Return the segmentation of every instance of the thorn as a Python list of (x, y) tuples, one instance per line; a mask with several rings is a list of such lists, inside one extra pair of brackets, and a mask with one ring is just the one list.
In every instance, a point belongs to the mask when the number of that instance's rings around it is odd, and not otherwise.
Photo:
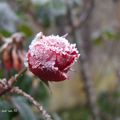
[(60, 37), (66, 38), (68, 35), (68, 33), (67, 33), (64, 35)]
[(75, 72), (77, 71), (71, 68), (70, 71)]

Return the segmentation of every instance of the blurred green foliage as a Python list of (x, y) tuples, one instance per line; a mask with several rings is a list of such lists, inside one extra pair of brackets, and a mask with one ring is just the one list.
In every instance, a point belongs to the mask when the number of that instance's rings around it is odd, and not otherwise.
[(32, 36), (33, 35), (33, 31), (32, 30), (29, 26), (25, 24), (22, 24), (18, 26), (18, 31), (19, 31), (23, 32), (26, 36), (27, 37)]
[(60, 117), (61, 115), (62, 120), (89, 120), (90, 116), (90, 112), (88, 108), (84, 106), (78, 106), (80, 107), (76, 107), (65, 111), (60, 112), (59, 115)]
[(4, 70), (0, 69), (0, 79), (4, 78), (3, 77), (3, 71)]
[(12, 100), (13, 106), (14, 104), (19, 113), (22, 120), (37, 120), (35, 113), (34, 114), (31, 108), (24, 98), (20, 97), (12, 97)]
[(0, 35), (6, 37), (12, 36), (10, 35), (13, 34), (8, 31), (1, 29), (0, 30)]
[(92, 39), (94, 40), (92, 40), (94, 45), (100, 45), (104, 43), (104, 41), (119, 41), (120, 39), (120, 33), (119, 32), (106, 30), (106, 31), (101, 32), (97, 35), (98, 36)]

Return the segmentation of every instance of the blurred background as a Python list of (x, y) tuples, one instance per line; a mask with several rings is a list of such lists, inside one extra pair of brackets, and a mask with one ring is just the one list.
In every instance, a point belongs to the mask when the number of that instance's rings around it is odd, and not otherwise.
[[(29, 71), (24, 75), (17, 81), (16, 85), (31, 95), (45, 107), (47, 111), (49, 111), (52, 116), (54, 120), (120, 120), (120, 0), (0, 0), (0, 50), (3, 46), (4, 41), (11, 41), (12, 39), (12, 44), (9, 44), (7, 48), (4, 48), (0, 55), (0, 78), (9, 78), (20, 70), (24, 65), (24, 61), (23, 59), (30, 43), (37, 33), (41, 31), (46, 35), (52, 35), (50, 34), (58, 35), (62, 36), (68, 33), (67, 39), (72, 43), (76, 43), (81, 55), (79, 60), (75, 64), (72, 69), (72, 70), (68, 75), (69, 79), (65, 81), (56, 83), (52, 82), (50, 84), (50, 90), (36, 77), (31, 73)], [(25, 98), (19, 96), (13, 95), (8, 94), (0, 98), (0, 120), (42, 120), (41, 116), (34, 106), (28, 102)], [(13, 67), (10, 65), (14, 63)], [(13, 110), (12, 112), (9, 110)]]

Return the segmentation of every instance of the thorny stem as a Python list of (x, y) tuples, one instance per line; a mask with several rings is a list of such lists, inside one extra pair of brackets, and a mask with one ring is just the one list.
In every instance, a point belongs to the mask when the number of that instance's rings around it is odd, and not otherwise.
[(9, 85), (12, 86), (23, 74), (24, 73), (28, 70), (27, 69), (26, 67), (24, 68), (17, 74), (13, 77), (11, 77), (8, 81)]
[(0, 84), (2, 88), (0, 91), (0, 96), (1, 96), (8, 92), (12, 89), (12, 85), (21, 77), (22, 74), (23, 76), (23, 72), (24, 74), (27, 70), (27, 68), (26, 67), (22, 69), (19, 73), (14, 76), (11, 77), (8, 81), (6, 80), (3, 81), (2, 79), (0, 82)]
[(16, 93), (23, 96), (28, 100), (41, 112), (44, 119), (47, 120), (52, 120), (52, 118), (51, 117), (43, 107), (43, 106), (39, 104), (41, 103), (39, 103), (31, 96), (23, 91), (19, 88), (17, 87), (13, 87), (10, 92), (15, 93)]
[(23, 91), (19, 88), (17, 87), (13, 87), (14, 83), (21, 77), (21, 75), (27, 71), (27, 68), (26, 67), (24, 68), (17, 74), (16, 75), (11, 77), (8, 81), (6, 79), (2, 79), (0, 82), (0, 96), (4, 95), (4, 94), (9, 92), (14, 93), (16, 93), (23, 96), (28, 100), (37, 108), (38, 108), (38, 109), (42, 114), (43, 118), (46, 120), (52, 120), (52, 118), (51, 117), (43, 107), (43, 106), (38, 103), (33, 97)]

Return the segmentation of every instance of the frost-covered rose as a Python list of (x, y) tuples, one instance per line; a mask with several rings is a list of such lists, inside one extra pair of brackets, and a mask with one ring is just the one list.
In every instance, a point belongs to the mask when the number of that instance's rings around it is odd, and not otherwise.
[(62, 81), (67, 79), (67, 73), (70, 69), (71, 66), (79, 56), (78, 51), (76, 48), (76, 44), (70, 44), (67, 39), (66, 39), (63, 37), (51, 35), (52, 36), (44, 36), (41, 32), (37, 34), (35, 38), (32, 42), (30, 46), (29, 45), (29, 50), (27, 56), (28, 65), (31, 72), (37, 76), (42, 80), (47, 82), (48, 81)]

